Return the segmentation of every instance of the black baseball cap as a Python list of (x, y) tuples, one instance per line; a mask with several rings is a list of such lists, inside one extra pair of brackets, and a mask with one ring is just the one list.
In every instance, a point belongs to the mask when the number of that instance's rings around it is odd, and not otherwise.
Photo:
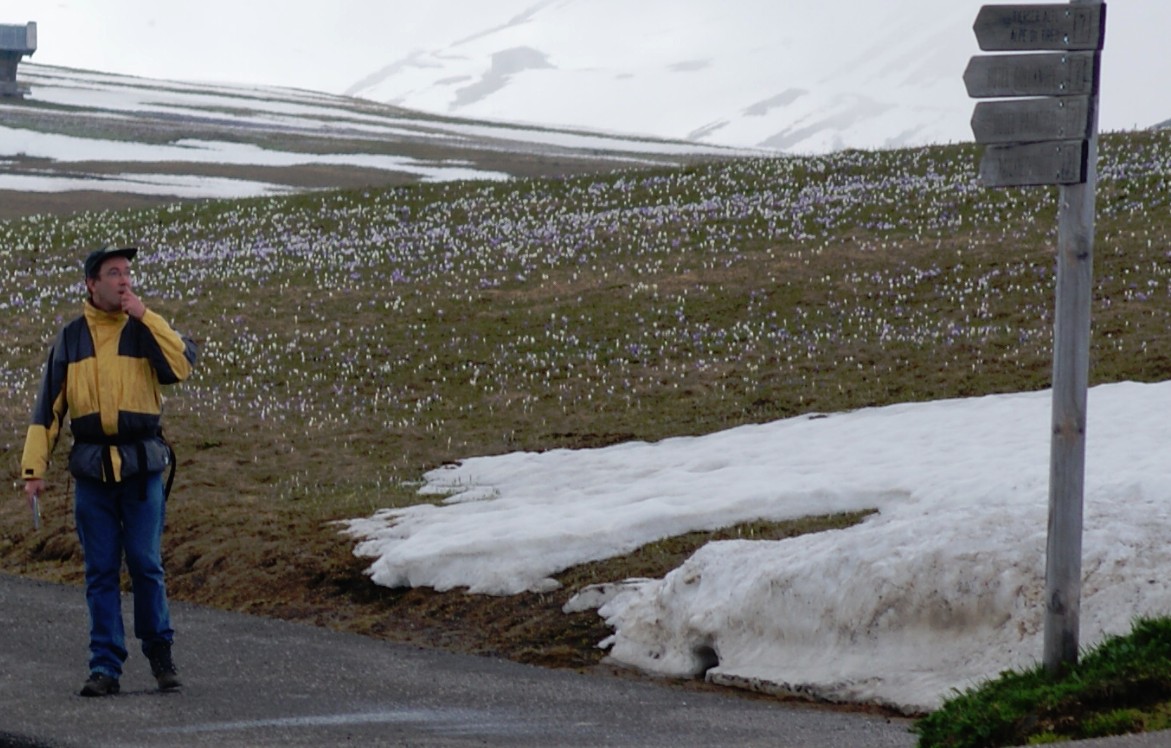
[(84, 264), (86, 278), (96, 278), (103, 262), (112, 257), (123, 257), (131, 261), (138, 252), (138, 247), (116, 247), (107, 245), (90, 253), (86, 258)]

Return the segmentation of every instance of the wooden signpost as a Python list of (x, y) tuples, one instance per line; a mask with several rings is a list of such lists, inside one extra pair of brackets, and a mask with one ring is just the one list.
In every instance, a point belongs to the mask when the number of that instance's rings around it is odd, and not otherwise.
[(1073, 139), (1086, 142), (1091, 135), (1090, 128), (1090, 96), (1072, 96), (1006, 101), (982, 102), (977, 105), (971, 124), (977, 141), (981, 143), (998, 143), (1059, 141)]
[(982, 7), (973, 26), (981, 51), (1041, 50), (1102, 50), (1105, 25), (1105, 4), (1101, 2), (1072, 0), (1068, 5), (1055, 4), (1039, 5), (995, 5)]
[(977, 98), (1033, 96), (1058, 96), (1089, 95), (1096, 92), (1097, 74), (1097, 55), (1093, 53), (1078, 53), (998, 55), (973, 57), (963, 76), (970, 96)]
[(1013, 100), (978, 103), (971, 122), (976, 141), (986, 146), (980, 167), (980, 182), (987, 187), (1059, 185), (1057, 268), (1053, 366), (1053, 397), (1046, 583), (1044, 666), (1052, 674), (1078, 662), (1085, 446), (1097, 148), (1097, 119), (1100, 52), (1104, 44), (1106, 5), (1100, 0), (1071, 0), (1069, 4), (983, 6), (973, 27), (981, 50), (1034, 53), (973, 57), (963, 77), (972, 98), (1008, 98)]

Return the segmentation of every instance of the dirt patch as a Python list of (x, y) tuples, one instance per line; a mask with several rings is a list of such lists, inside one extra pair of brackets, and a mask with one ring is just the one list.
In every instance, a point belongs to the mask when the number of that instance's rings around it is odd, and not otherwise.
[(0, 190), (0, 221), (34, 215), (51, 215), (64, 216), (78, 213), (114, 210), (148, 208), (182, 201), (172, 196), (158, 196), (92, 191), (75, 191), (44, 193), (35, 193), (7, 190)]

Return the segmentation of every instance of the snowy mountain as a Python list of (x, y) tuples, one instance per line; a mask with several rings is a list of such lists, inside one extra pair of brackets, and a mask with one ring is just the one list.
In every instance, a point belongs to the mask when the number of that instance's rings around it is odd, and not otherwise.
[[(49, 209), (52, 202), (76, 208), (124, 207), (176, 198), (250, 197), (312, 190), (442, 181), (566, 175), (658, 165), (677, 166), (750, 153), (694, 143), (600, 135), (574, 130), (512, 126), (429, 116), (349, 97), (282, 88), (195, 84), (27, 64), (20, 66), (20, 81), (31, 92), (27, 98), (0, 99), (0, 219)], [(48, 192), (69, 197), (51, 202), (42, 198)]]
[(440, 48), (412, 51), (354, 84), (346, 93), (418, 110), (484, 119), (549, 121), (601, 130), (638, 130), (646, 134), (797, 152), (823, 152), (847, 147), (878, 148), (972, 139), (966, 123), (955, 116), (956, 109), (971, 108), (960, 78), (968, 51), (939, 41), (971, 34), (971, 13), (965, 5), (929, 14), (882, 12), (876, 26), (843, 20), (832, 3), (683, 3), (655, 0), (633, 4), (619, 0), (569, 0), (539, 3), (502, 24)]
[[(970, 141), (973, 104), (962, 83), (963, 70), (978, 51), (972, 27), (981, 0), (892, 0), (882, 3), (836, 0), (824, 3), (676, 0), (494, 0), (490, 3), (442, 0), (422, 4), (359, 2), (309, 17), (304, 5), (291, 4), (282, 16), (242, 7), (229, 28), (214, 22), (215, 12), (194, 18), (167, 4), (142, 9), (136, 0), (116, 0), (97, 8), (12, 1), (14, 18), (40, 18), (37, 56), (21, 64), (18, 78), (32, 92), (27, 100), (0, 101), (0, 215), (16, 215), (33, 208), (29, 194), (95, 192), (191, 197), (233, 196), (425, 180), (553, 175), (736, 155), (726, 147), (802, 154)], [(1136, 129), (1170, 123), (1171, 93), (1148, 82), (1171, 77), (1171, 56), (1152, 54), (1171, 22), (1171, 2), (1130, 0), (1110, 9), (1102, 68), (1102, 130)], [(205, 0), (209, 10), (224, 11), (226, 0)]]
[[(355, 96), (435, 115), (653, 136), (740, 147), (762, 147), (795, 153), (971, 141), (969, 122), (974, 104), (962, 84), (963, 70), (979, 49), (971, 26), (985, 0), (828, 0), (806, 4), (787, 0), (446, 0), (355, 0), (339, 4), (288, 2), (275, 14), (270, 4), (212, 0), (149, 3), (144, 0), (103, 0), (102, 4), (6, 0), (3, 23), (38, 21), (37, 64), (164, 80), (290, 88)], [(1120, 0), (1110, 3), (1102, 61), (1101, 128), (1108, 131), (1148, 128), (1171, 118), (1171, 90), (1156, 83), (1171, 78), (1171, 55), (1164, 54), (1171, 4), (1163, 0)]]
[[(846, 148), (885, 148), (972, 140), (969, 122), (973, 105), (962, 83), (963, 69), (979, 50), (971, 27), (981, 3), (968, 0), (897, 0), (881, 3), (804, 3), (734, 0), (718, 4), (672, 0), (545, 0), (444, 46), (411, 49), (350, 86), (346, 93), (422, 111), (466, 117), (584, 127), (796, 153), (819, 153)], [(1132, 25), (1159, 15), (1171, 23), (1166, 7), (1133, 13), (1148, 3), (1138, 0), (1109, 22), (1104, 62), (1102, 129), (1145, 128), (1166, 117), (1171, 104), (1163, 92), (1131, 97), (1129, 81), (1142, 78), (1122, 72), (1141, 64), (1129, 39)]]

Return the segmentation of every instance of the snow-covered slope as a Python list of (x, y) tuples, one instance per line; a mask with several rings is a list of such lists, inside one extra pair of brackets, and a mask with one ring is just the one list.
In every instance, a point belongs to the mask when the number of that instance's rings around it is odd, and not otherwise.
[(571, 0), (539, 3), (504, 24), (439, 49), (414, 51), (358, 82), (347, 93), (425, 111), (501, 120), (558, 117), (562, 123), (604, 130), (636, 129), (665, 136), (804, 152), (826, 151), (844, 147), (887, 147), (971, 138), (952, 114), (957, 106), (968, 106), (960, 77), (966, 52), (939, 41), (971, 33), (969, 11), (964, 5), (931, 13), (909, 13), (897, 7), (927, 3), (892, 3), (873, 26), (842, 16), (833, 3), (680, 3), (669, 0)]
[(20, 67), (20, 82), (31, 91), (26, 99), (0, 99), (0, 193), (100, 192), (191, 198), (256, 196), (329, 188), (472, 179), (504, 179), (520, 176), (548, 176), (650, 165), (682, 165), (700, 159), (746, 154), (742, 151), (693, 143), (611, 136), (568, 130), (502, 125), (428, 116), (349, 97), (282, 88), (183, 83), (28, 64)]
[[(829, 2), (813, 3), (737, 0), (722, 3), (672, 0), (547, 0), (532, 3), (518, 13), (505, 2), (499, 22), (486, 23), (484, 30), (442, 46), (408, 50), (352, 85), (346, 93), (428, 112), (507, 121), (579, 126), (797, 153), (817, 153), (846, 148), (878, 148), (969, 141), (972, 105), (961, 78), (969, 57), (980, 54), (972, 28), (980, 0), (892, 0), (880, 3)], [(1142, 53), (1142, 42), (1128, 43), (1146, 24), (1171, 23), (1167, 5), (1135, 0), (1111, 15), (1103, 67), (1103, 129), (1154, 126), (1171, 108), (1166, 93), (1151, 91), (1132, 96), (1135, 80), (1170, 65), (1162, 56)]]
[[(335, 4), (288, 2), (275, 14), (268, 5), (209, 0), (156, 3), (135, 0), (47, 3), (42, 0), (5, 0), (3, 22), (39, 21), (36, 63), (183, 81), (214, 81), (351, 94), (432, 114), (650, 135), (741, 147), (765, 147), (798, 153), (972, 140), (968, 124), (973, 106), (961, 81), (969, 57), (980, 53), (971, 27), (984, 0), (591, 0), (428, 0), (424, 3), (363, 0)], [(1171, 55), (1164, 54), (1171, 7), (1167, 0), (1119, 0), (1110, 3), (1102, 62), (1101, 125), (1106, 132), (1150, 127), (1171, 118), (1171, 89), (1158, 83), (1171, 77)]]

